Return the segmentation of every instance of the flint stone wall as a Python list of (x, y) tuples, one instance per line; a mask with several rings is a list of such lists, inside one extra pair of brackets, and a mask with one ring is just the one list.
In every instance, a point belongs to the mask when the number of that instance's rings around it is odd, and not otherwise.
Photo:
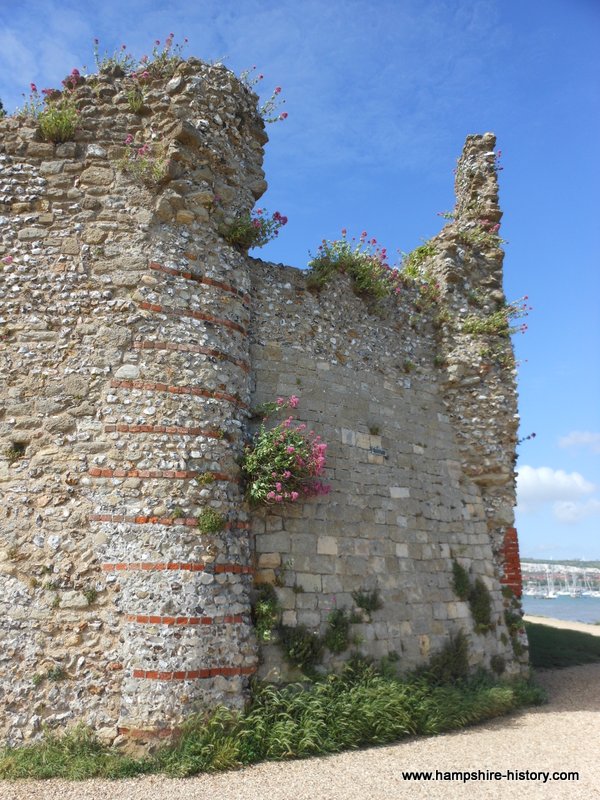
[[(88, 78), (75, 90), (81, 119), (73, 143), (42, 143), (33, 124), (12, 118), (0, 120), (0, 628), (0, 736), (11, 744), (39, 736), (43, 725), (59, 729), (82, 720), (108, 741), (169, 734), (189, 713), (219, 705), (242, 707), (253, 673), (277, 680), (293, 677), (279, 650), (269, 645), (258, 652), (251, 620), (253, 580), (277, 582), (285, 624), (304, 624), (323, 632), (332, 607), (351, 607), (353, 590), (380, 589), (384, 607), (354, 630), (363, 637), (362, 652), (375, 657), (398, 651), (401, 669), (421, 663), (461, 628), (469, 634), (472, 665), (488, 665), (493, 655), (504, 655), (510, 675), (522, 669), (507, 640), (500, 583), (514, 580), (505, 570), (507, 547), (513, 552), (515, 393), (513, 371), (481, 358), (481, 341), (435, 326), (431, 312), (415, 313), (416, 295), (410, 291), (374, 312), (351, 292), (344, 278), (319, 296), (308, 294), (302, 272), (252, 260), (225, 243), (218, 228), (252, 206), (266, 188), (261, 165), (266, 134), (252, 93), (225, 69), (190, 59), (169, 79), (149, 83), (142, 115), (129, 111), (126, 79), (116, 71)], [(251, 512), (244, 502), (238, 466), (253, 404), (292, 392), (301, 396), (300, 414), (329, 444), (331, 495), (275, 512)], [(483, 252), (459, 244), (454, 222), (441, 233), (431, 268), (439, 277), (445, 305), (457, 317), (472, 286), (501, 295), (501, 250)], [(470, 193), (498, 213), (491, 138), (470, 137), (457, 180), (459, 203)], [(450, 578), (453, 558), (483, 578), (492, 592), (495, 629), (484, 636), (475, 634), (467, 605), (454, 596)], [(129, 133), (164, 150), (169, 166), (160, 184), (146, 188), (121, 168)], [(222, 530), (202, 531), (196, 522), (208, 509), (221, 516)], [(325, 668), (345, 659), (326, 656)]]

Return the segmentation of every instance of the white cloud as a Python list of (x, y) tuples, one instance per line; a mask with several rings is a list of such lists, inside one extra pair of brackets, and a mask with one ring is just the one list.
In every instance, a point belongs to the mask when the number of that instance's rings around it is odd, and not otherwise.
[(540, 467), (536, 468), (525, 465), (518, 470), (517, 489), (518, 507), (520, 512), (528, 512), (545, 503), (573, 503), (582, 497), (595, 491), (595, 485), (588, 481), (578, 472), (568, 473), (562, 470), (555, 470), (549, 467)]
[(553, 514), (559, 521), (567, 524), (576, 523), (588, 517), (596, 515), (600, 515), (600, 499), (592, 498), (584, 502), (580, 502), (566, 501), (558, 502), (553, 505)]
[(588, 447), (595, 453), (600, 453), (600, 432), (582, 431), (572, 431), (567, 435), (559, 439), (559, 446), (563, 448), (574, 447)]

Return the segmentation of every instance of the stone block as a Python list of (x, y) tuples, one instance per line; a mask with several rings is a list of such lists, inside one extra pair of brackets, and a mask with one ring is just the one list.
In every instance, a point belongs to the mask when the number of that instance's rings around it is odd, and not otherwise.
[(321, 576), (308, 573), (296, 573), (296, 583), (306, 592), (322, 592), (322, 580)]
[(81, 173), (80, 180), (81, 184), (87, 184), (95, 186), (109, 186), (113, 181), (114, 177), (114, 173), (112, 169), (103, 167), (91, 166), (86, 169)]
[(317, 553), (324, 555), (338, 555), (338, 549), (337, 538), (333, 536), (319, 536), (317, 542)]

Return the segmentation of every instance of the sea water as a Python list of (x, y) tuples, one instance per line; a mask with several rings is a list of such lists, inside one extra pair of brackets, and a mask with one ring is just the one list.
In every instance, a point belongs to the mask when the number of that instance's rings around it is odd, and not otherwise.
[(522, 602), (524, 613), (535, 616), (544, 616), (562, 620), (583, 622), (592, 624), (600, 621), (600, 598), (583, 596), (579, 597), (562, 596), (552, 599), (541, 599), (523, 595)]

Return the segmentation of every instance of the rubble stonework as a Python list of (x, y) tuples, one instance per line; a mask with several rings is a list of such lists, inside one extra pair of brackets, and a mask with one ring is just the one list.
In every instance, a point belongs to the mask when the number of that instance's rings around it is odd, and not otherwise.
[[(481, 338), (435, 319), (431, 308), (416, 314), (414, 290), (374, 308), (352, 294), (344, 277), (317, 295), (307, 291), (304, 272), (251, 259), (225, 242), (218, 229), (240, 212), (249, 211), (266, 188), (261, 164), (266, 136), (254, 95), (226, 69), (189, 58), (171, 79), (149, 82), (141, 115), (130, 111), (124, 77), (114, 70), (87, 79), (75, 90), (80, 117), (73, 143), (40, 142), (34, 123), (13, 118), (0, 120), (0, 472), (1, 738), (13, 744), (82, 720), (109, 742), (124, 736), (166, 735), (194, 710), (243, 705), (252, 674), (277, 680), (294, 676), (276, 645), (257, 649), (251, 618), (252, 582), (275, 582), (285, 624), (323, 631), (332, 608), (352, 608), (352, 592), (379, 590), (384, 607), (352, 626), (363, 653), (377, 657), (398, 653), (401, 670), (423, 663), (462, 628), (469, 634), (471, 665), (489, 667), (494, 655), (504, 658), (509, 676), (523, 670), (505, 623), (501, 584), (517, 581), (504, 570), (505, 555), (517, 548), (513, 525), (516, 397), (509, 339), (491, 360), (481, 355)], [(287, 393), (300, 395), (299, 415), (328, 441), (330, 495), (276, 510), (251, 511), (244, 502), (239, 466), (253, 405)], [(458, 320), (473, 289), (484, 294), (482, 310), (502, 301), (501, 250), (461, 244), (461, 226), (483, 202), (487, 219), (499, 219), (492, 136), (469, 137), (457, 175), (457, 218), (438, 235), (428, 268), (441, 283), (441, 305)], [(467, 603), (458, 599), (451, 585), (454, 559), (485, 581), (492, 596), (494, 628), (476, 634)], [(128, 134), (164, 155), (167, 168), (155, 185), (145, 186), (122, 168)], [(324, 666), (334, 668), (349, 655), (327, 655)], [(202, 528), (207, 508), (219, 524)]]

